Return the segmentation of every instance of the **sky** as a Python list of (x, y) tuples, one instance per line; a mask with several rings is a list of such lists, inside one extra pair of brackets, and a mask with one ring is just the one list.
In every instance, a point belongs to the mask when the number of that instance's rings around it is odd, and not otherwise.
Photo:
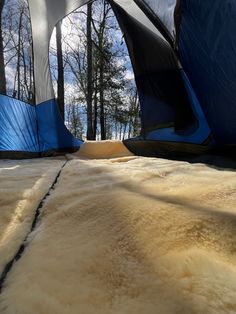
[[(67, 52), (74, 49), (76, 50), (79, 44), (81, 50), (83, 48), (79, 43), (80, 37), (84, 40), (85, 36), (83, 30), (86, 26), (86, 16), (82, 13), (86, 11), (86, 5), (76, 11), (82, 12), (81, 14), (76, 13), (72, 13), (62, 20), (62, 37), (64, 38), (63, 49)], [(123, 35), (118, 25), (118, 23), (115, 17), (113, 17), (108, 21), (114, 26), (118, 29), (114, 30), (111, 30), (112, 45), (114, 50), (120, 50), (124, 56), (116, 58), (116, 62), (118, 66), (124, 66), (126, 70), (125, 71), (125, 78), (134, 84), (134, 75), (133, 70), (125, 41), (124, 40)], [(54, 82), (54, 89), (55, 95), (57, 92), (56, 88), (57, 64), (56, 57), (54, 56), (56, 49), (56, 32), (55, 27), (51, 37), (50, 46), (50, 52), (51, 50), (50, 59), (51, 71)], [(65, 73), (65, 96), (66, 102), (71, 102), (71, 94), (75, 94), (74, 93), (76, 89), (72, 74), (66, 70)], [(94, 14), (94, 15), (96, 19), (96, 14)]]
[[(86, 23), (86, 15), (82, 12), (86, 12), (86, 6), (82, 6), (78, 11), (83, 13), (72, 13), (65, 18), (62, 22), (62, 27), (63, 47), (64, 51), (71, 52), (79, 48), (83, 53), (84, 49), (80, 41), (85, 41)], [(113, 27), (110, 31), (110, 38), (112, 41), (112, 49), (120, 51), (122, 56), (116, 58), (115, 62), (119, 66), (125, 66), (125, 79), (129, 81), (130, 86), (135, 86), (134, 75), (130, 59), (124, 38), (113, 12), (111, 13), (112, 17), (108, 20)], [(82, 103), (78, 104), (74, 97), (78, 98), (80, 91), (75, 83), (72, 73), (67, 69), (65, 72), (65, 102), (68, 109), (72, 103), (76, 104), (77, 106), (81, 106), (79, 110), (81, 118), (86, 133), (86, 104)], [(55, 95), (57, 93), (57, 85), (56, 81), (57, 73), (57, 60), (55, 56), (56, 48), (56, 32), (54, 28), (50, 43), (51, 56), (50, 54), (51, 71), (54, 82), (53, 81)], [(129, 93), (128, 89), (123, 91), (124, 106), (128, 104)], [(99, 15), (102, 12), (96, 11), (93, 18), (99, 20)]]

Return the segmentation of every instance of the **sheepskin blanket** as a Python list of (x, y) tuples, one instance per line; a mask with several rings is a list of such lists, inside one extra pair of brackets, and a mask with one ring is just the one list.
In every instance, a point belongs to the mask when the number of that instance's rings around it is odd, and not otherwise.
[[(28, 241), (28, 246), (21, 258), (13, 267), (9, 273), (0, 297), (0, 314), (6, 314), (79, 314), (203, 314), (236, 313), (236, 177), (234, 171), (218, 169), (207, 165), (131, 156), (97, 160), (93, 159), (87, 160), (74, 155), (64, 168), (54, 190), (45, 202), (40, 222)], [(85, 146), (82, 158), (86, 157)]]
[(126, 148), (122, 142), (123, 141), (111, 140), (107, 140), (105, 141), (87, 141), (83, 144), (78, 152), (74, 153), (72, 158), (78, 157), (82, 159), (109, 159), (113, 158), (122, 157), (133, 156), (133, 154)]
[(44, 158), (46, 159), (39, 159), (15, 161), (1, 160), (0, 163), (0, 274), (1, 274), (5, 266), (13, 257), (29, 231), (30, 231), (35, 214), (35, 210), (55, 179), (55, 177), (65, 161), (65, 158), (50, 159)]

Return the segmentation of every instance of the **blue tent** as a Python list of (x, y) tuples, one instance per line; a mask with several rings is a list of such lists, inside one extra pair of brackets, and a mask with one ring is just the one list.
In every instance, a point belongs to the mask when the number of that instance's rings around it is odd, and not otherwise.
[[(236, 145), (236, 37), (234, 33), (236, 26), (236, 2), (232, 0), (199, 1), (194, 0), (109, 0), (125, 37), (134, 70), (141, 108), (141, 120), (142, 126), (139, 138), (125, 140), (126, 146), (138, 154), (158, 154), (158, 151), (201, 153), (211, 149), (230, 149)], [(87, 3), (87, 0), (28, 0), (31, 18), (34, 53), (34, 65), (36, 105), (29, 104), (4, 95), (0, 95), (0, 156), (5, 157), (50, 155), (59, 152), (76, 151), (83, 142), (75, 139), (65, 127), (59, 114), (53, 91), (49, 70), (48, 51), (49, 41), (54, 27), (57, 22), (75, 9)]]

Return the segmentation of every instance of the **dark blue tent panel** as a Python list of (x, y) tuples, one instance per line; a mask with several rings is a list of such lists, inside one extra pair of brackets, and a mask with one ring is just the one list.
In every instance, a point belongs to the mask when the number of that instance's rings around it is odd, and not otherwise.
[(167, 128), (163, 128), (148, 132), (145, 136), (145, 140), (158, 140), (160, 141), (188, 143), (199, 144), (206, 142), (210, 138), (211, 132), (204, 114), (202, 110), (198, 100), (184, 71), (181, 71), (182, 75), (188, 94), (191, 104), (196, 120), (194, 124), (190, 127), (181, 132), (176, 132), (174, 128), (172, 127)]
[(219, 0), (211, 1), (181, 0), (181, 19), (179, 39), (179, 50), (180, 60), (185, 71), (190, 80), (193, 87), (199, 100), (215, 139), (219, 144), (236, 144), (236, 38), (235, 34), (236, 26), (236, 0), (230, 0), (225, 1)]
[[(161, 71), (161, 67), (146, 79), (148, 71), (143, 71), (145, 75), (136, 78), (139, 91), (141, 91), (140, 98), (143, 114), (142, 119), (146, 128), (145, 120), (152, 125), (163, 118), (165, 123), (171, 116), (168, 109), (173, 110), (175, 128), (165, 126), (159, 127), (144, 134), (143, 139), (150, 140), (191, 143), (210, 143), (215, 146), (236, 145), (236, 38), (235, 34), (236, 24), (236, 2), (232, 0), (226, 1), (219, 0), (213, 1), (177, 0), (148, 0), (142, 1), (134, 0), (150, 19), (169, 44), (183, 68), (183, 80), (189, 96), (189, 100), (195, 119), (191, 119), (191, 115), (186, 115), (186, 102), (181, 101), (178, 94), (173, 92), (173, 86), (177, 85), (178, 79), (174, 79), (175, 83)], [(143, 41), (145, 49), (153, 51), (149, 55), (150, 64), (157, 65), (156, 60), (161, 60), (167, 67), (168, 61), (163, 59), (163, 54), (167, 56), (162, 44), (152, 39), (153, 48), (146, 44), (146, 35), (138, 32)], [(179, 131), (176, 124), (182, 114), (182, 119), (191, 122)], [(175, 101), (175, 106), (171, 106), (170, 95), (174, 95)], [(130, 35), (136, 41), (131, 47), (138, 49), (135, 36)], [(169, 76), (175, 78), (172, 71)], [(163, 98), (165, 94), (165, 102), (159, 100)], [(131, 32), (125, 28), (125, 32)], [(143, 58), (145, 65), (147, 61)], [(139, 59), (135, 55), (135, 60)]]
[(170, 46), (160, 34), (152, 32), (136, 19), (126, 13), (123, 9), (116, 5), (112, 5), (124, 34), (126, 40), (134, 70), (141, 108), (141, 116), (143, 132), (163, 126), (169, 125), (173, 125), (176, 130), (182, 130), (194, 123), (195, 119), (184, 83), (182, 78), (177, 59)]

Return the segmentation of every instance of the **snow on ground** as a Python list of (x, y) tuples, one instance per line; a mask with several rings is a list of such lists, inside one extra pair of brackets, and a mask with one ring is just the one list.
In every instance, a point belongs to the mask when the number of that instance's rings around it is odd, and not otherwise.
[(0, 163), (0, 274), (1, 274), (5, 265), (12, 259), (20, 245), (23, 241), (25, 237), (30, 230), (32, 222), (34, 218), (35, 210), (44, 195), (48, 190), (65, 160), (65, 158), (60, 159), (49, 159), (19, 160), (15, 161), (1, 160)]
[[(21, 258), (10, 271), (0, 298), (0, 314), (52, 314), (155, 314), (236, 313), (236, 211), (235, 207), (236, 195), (236, 182), (235, 171), (217, 169), (206, 165), (160, 159), (129, 156), (120, 157), (108, 159), (86, 159), (86, 153), (91, 158), (91, 143), (83, 147), (82, 156), (72, 155), (63, 170), (54, 191), (47, 199), (40, 223), (29, 239), (29, 245)], [(110, 143), (103, 143), (103, 151), (110, 151)]]

